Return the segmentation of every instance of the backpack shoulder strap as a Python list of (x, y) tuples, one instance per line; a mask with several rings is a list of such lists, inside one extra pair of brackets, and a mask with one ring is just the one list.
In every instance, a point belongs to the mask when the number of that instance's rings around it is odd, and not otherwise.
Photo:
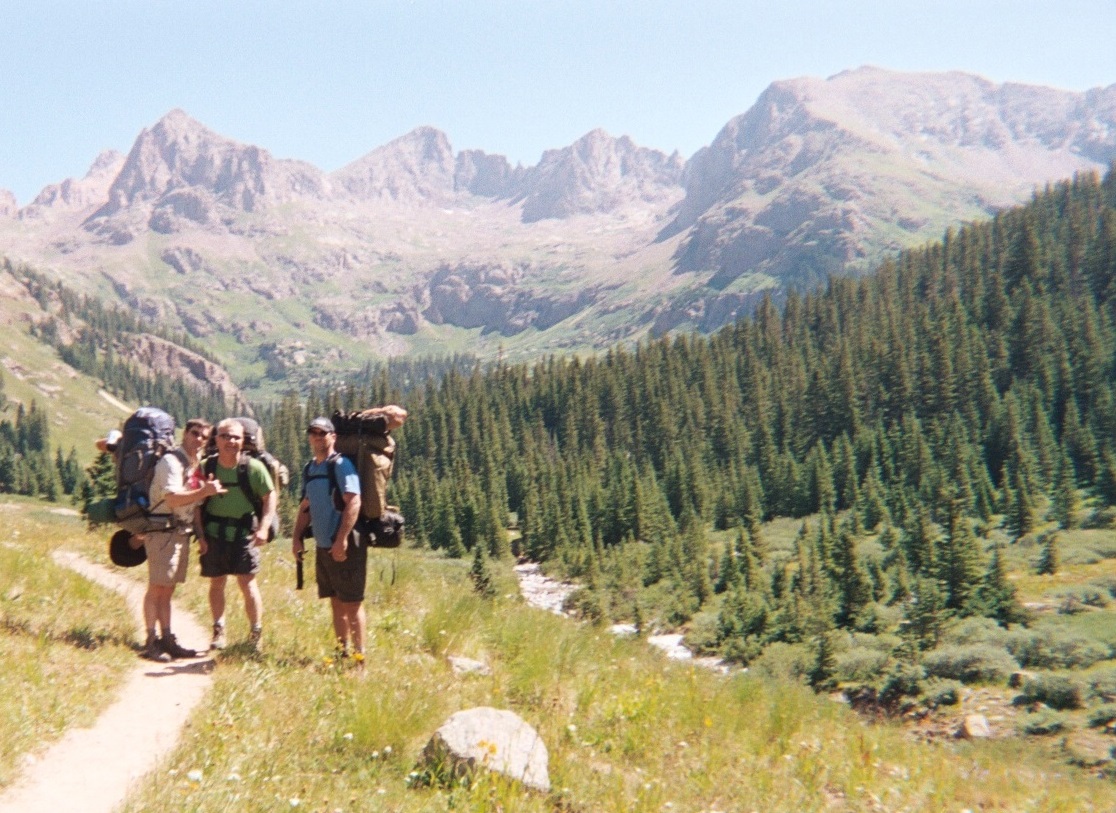
[(257, 515), (261, 514), (263, 506), (263, 501), (255, 492), (251, 485), (248, 471), (249, 469), (251, 458), (248, 454), (242, 453), (238, 461), (236, 472), (237, 474), (238, 486), (246, 498), (252, 503), (254, 510)]

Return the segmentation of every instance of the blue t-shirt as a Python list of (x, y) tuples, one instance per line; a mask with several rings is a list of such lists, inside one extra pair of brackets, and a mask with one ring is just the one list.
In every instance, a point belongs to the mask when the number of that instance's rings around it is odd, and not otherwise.
[[(330, 548), (340, 523), (341, 513), (336, 509), (332, 498), (333, 480), (330, 471), (331, 464), (328, 459), (320, 463), (310, 459), (302, 492), (309, 501), (311, 520), (317, 547), (324, 549)], [(357, 494), (361, 492), (358, 474), (352, 462), (341, 454), (336, 457), (338, 479), (342, 486), (343, 492)]]

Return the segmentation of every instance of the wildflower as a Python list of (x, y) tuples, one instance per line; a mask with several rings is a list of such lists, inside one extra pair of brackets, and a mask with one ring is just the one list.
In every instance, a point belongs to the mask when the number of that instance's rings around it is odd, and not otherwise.
[(353, 740), (354, 736), (352, 732), (348, 732), (343, 735), (343, 739), (349, 741)]
[(177, 768), (171, 768), (168, 772), (169, 777), (170, 776), (177, 776), (179, 772)]
[(187, 774), (187, 779), (192, 782), (199, 783), (203, 780), (203, 772), (198, 769), (191, 769)]
[(373, 751), (370, 756), (371, 759), (378, 759), (380, 755), (379, 751)]
[(240, 774), (236, 772), (232, 772), (227, 776), (227, 781), (232, 782), (240, 782), (241, 778)]
[(392, 748), (389, 744), (383, 748), (383, 752), (385, 756), (390, 755), (392, 752)]
[(297, 807), (301, 804), (301, 800), (298, 797), (289, 799), (289, 803), (292, 808)]
[(327, 656), (323, 660), (323, 662), (326, 667), (331, 667), (334, 663), (334, 658)]
[(365, 659), (364, 653), (357, 652), (352, 655), (352, 660), (357, 663), (363, 663)]

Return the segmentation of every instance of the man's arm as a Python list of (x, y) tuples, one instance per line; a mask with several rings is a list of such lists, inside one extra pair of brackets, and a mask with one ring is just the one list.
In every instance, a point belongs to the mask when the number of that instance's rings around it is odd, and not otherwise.
[(310, 519), (309, 500), (304, 497), (300, 503), (294, 526), (292, 533), (292, 552), (296, 559), (302, 554), (305, 548), (304, 541), (306, 531), (310, 524)]
[(255, 536), (255, 545), (261, 546), (267, 543), (270, 530), (276, 514), (278, 497), (278, 493), (274, 488), (263, 496), (263, 510)]
[(343, 497), (344, 506), (341, 515), (339, 524), (331, 550), (331, 556), (336, 562), (344, 561), (347, 557), (348, 538), (359, 516), (361, 504), (360, 493), (344, 492)]
[(175, 509), (198, 503), (209, 497), (225, 493), (227, 491), (222, 484), (211, 476), (198, 489), (165, 492), (164, 501), (169, 508)]

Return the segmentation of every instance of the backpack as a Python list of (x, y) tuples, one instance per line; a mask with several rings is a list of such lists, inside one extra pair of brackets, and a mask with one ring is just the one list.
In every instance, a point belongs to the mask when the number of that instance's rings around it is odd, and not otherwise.
[[(256, 420), (246, 417), (237, 417), (232, 420), (236, 420), (244, 429), (244, 438), (241, 455), (237, 467), (237, 485), (252, 503), (257, 520), (263, 517), (263, 501), (252, 491), (248, 478), (248, 458), (255, 458), (264, 463), (271, 475), (276, 491), (277, 497), (281, 497), (283, 491), (289, 483), (289, 469), (265, 449), (262, 430)], [(205, 477), (215, 476), (217, 462), (216, 431), (210, 433), (206, 449), (206, 457), (203, 462)], [(273, 518), (269, 534), (269, 542), (279, 534), (278, 510)]]
[[(356, 529), (370, 537), (369, 544), (376, 547), (397, 547), (401, 544), (404, 520), (398, 510), (387, 503), (387, 485), (393, 473), (396, 444), (390, 433), (387, 418), (374, 409), (345, 413), (336, 410), (331, 418), (336, 432), (335, 450), (353, 461), (361, 486), (361, 510)], [(334, 463), (330, 467), (335, 503), (340, 499), (341, 486)]]
[[(366, 516), (363, 509), (364, 501), (364, 480), (361, 480), (362, 494), (362, 511), (354, 526), (354, 530), (360, 542), (370, 547), (392, 548), (399, 547), (402, 541), (405, 522), (404, 517), (396, 510), (385, 508), (378, 517), (373, 519)], [(343, 487), (338, 469), (341, 458), (348, 456), (336, 451), (327, 460), (329, 475), (309, 475), (311, 461), (307, 462), (304, 467), (302, 481), (304, 485), (310, 480), (328, 476), (331, 482), (331, 494), (335, 509), (339, 512), (344, 510)], [(313, 530), (309, 525), (306, 529), (307, 536), (312, 536)]]
[(175, 448), (175, 419), (164, 411), (154, 407), (141, 407), (124, 421), (120, 438), (112, 449), (116, 468), (116, 496), (87, 506), (87, 515), (91, 523), (116, 523), (125, 531), (135, 534), (168, 529), (174, 525), (172, 513), (167, 509), (160, 510), (150, 504), (149, 492), (156, 464), (169, 451)]

